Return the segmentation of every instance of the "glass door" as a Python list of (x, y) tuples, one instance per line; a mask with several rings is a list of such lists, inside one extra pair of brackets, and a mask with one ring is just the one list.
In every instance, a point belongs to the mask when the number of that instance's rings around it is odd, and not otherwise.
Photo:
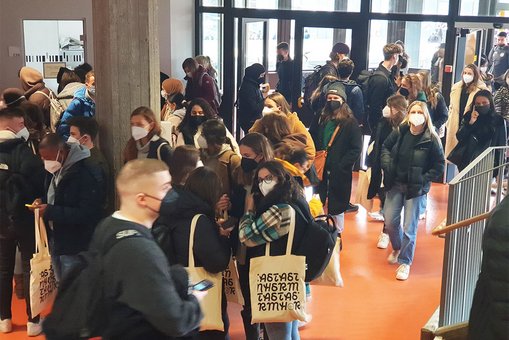
[(243, 71), (247, 67), (255, 63), (259, 63), (263, 65), (267, 68), (268, 64), (268, 20), (262, 19), (243, 19), (243, 63), (242, 67)]

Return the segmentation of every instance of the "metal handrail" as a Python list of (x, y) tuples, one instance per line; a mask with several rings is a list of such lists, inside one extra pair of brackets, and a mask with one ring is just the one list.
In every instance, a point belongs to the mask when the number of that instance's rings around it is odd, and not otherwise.
[(436, 227), (432, 230), (432, 235), (438, 236), (439, 235), (445, 234), (457, 229), (470, 226), (474, 223), (487, 219), (491, 214), (491, 212), (492, 211), (477, 215), (473, 217), (463, 220), (459, 222), (444, 226), (441, 224)]

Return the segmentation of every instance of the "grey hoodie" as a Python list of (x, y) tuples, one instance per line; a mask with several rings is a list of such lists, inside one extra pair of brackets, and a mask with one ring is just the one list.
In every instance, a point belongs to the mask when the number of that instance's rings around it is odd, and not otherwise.
[(62, 105), (64, 109), (68, 109), (67, 108), (73, 99), (74, 97), (75, 92), (84, 87), (85, 87), (85, 84), (78, 82), (74, 82), (67, 84), (64, 88), (57, 96), (58, 102)]
[(53, 205), (55, 198), (55, 190), (59, 183), (66, 173), (73, 165), (82, 160), (90, 157), (90, 150), (82, 145), (75, 144), (69, 143), (70, 150), (66, 159), (64, 162), (60, 171), (52, 177), (51, 182), (48, 189), (47, 198), (47, 203)]

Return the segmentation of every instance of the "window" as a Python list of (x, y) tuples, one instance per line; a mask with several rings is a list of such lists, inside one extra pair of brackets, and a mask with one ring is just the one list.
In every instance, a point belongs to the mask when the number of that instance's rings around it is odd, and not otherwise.
[(490, 0), (492, 1), (484, 0), (460, 0), (460, 15), (469, 16), (486, 16), (507, 17), (509, 12), (509, 0)]
[(376, 20), (371, 20), (370, 25), (369, 64), (369, 68), (377, 68), (379, 64), (383, 59), (383, 48), (385, 44), (399, 40), (404, 43), (405, 51), (409, 57), (409, 69), (417, 70), (424, 69), (430, 70), (431, 66), (431, 61), (435, 53), (439, 48), (441, 43), (445, 43), (447, 24), (440, 22), (415, 22)]
[(218, 71), (218, 77), (217, 79), (219, 87), (222, 88), (223, 52), (223, 15), (215, 13), (202, 13), (202, 30), (201, 34), (202, 40), (201, 42), (202, 46), (202, 54), (210, 57), (212, 66)]
[(297, 10), (320, 11), (330, 11), (353, 12), (360, 12), (361, 0), (312, 0), (314, 1), (306, 0), (235, 0), (234, 7), (243, 8), (266, 9), (278, 9)]
[(335, 43), (339, 42), (343, 42), (350, 46), (351, 46), (351, 41), (352, 29), (346, 29), (322, 28), (310, 27), (304, 27), (303, 58), (302, 70), (306, 71), (313, 70), (314, 67), (320, 65), (324, 65), (326, 61), (330, 59), (329, 55)]
[(202, 0), (202, 6), (211, 7), (222, 7), (224, 6), (223, 1), (224, 0)]
[(433, 15), (444, 14), (448, 14), (449, 8), (449, 0), (381, 0), (372, 1), (372, 7), (371, 11), (377, 13), (395, 13), (418, 14), (429, 14)]
[(235, 7), (242, 8), (264, 9), (278, 9), (278, 0), (235, 0), (234, 5)]

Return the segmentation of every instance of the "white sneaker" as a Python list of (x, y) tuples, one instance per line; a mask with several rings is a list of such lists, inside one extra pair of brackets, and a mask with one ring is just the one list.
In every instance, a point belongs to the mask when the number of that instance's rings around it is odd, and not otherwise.
[(5, 320), (0, 320), (0, 333), (8, 333), (12, 331), (12, 320), (10, 319), (3, 319)]
[(398, 260), (398, 257), (400, 253), (400, 250), (393, 250), (389, 256), (388, 256), (387, 260), (389, 264), (396, 264)]
[(38, 323), (28, 322), (27, 325), (27, 334), (29, 337), (33, 337), (37, 336), (42, 333), (42, 321), (41, 319)]
[(300, 321), (299, 319), (298, 323), (298, 327), (299, 329), (302, 328), (306, 327), (312, 320), (312, 316), (311, 314), (307, 314), (307, 318), (308, 317), (306, 321)]
[(377, 248), (381, 249), (385, 249), (388, 247), (390, 240), (389, 235), (385, 233), (382, 232), (379, 237), (377, 245)]
[(397, 271), (396, 279), (399, 280), (407, 280), (409, 276), (410, 269), (410, 265), (405, 264), (401, 264), (398, 268)]
[(384, 221), (384, 216), (379, 212), (369, 212), (368, 215), (370, 217), (376, 221)]

